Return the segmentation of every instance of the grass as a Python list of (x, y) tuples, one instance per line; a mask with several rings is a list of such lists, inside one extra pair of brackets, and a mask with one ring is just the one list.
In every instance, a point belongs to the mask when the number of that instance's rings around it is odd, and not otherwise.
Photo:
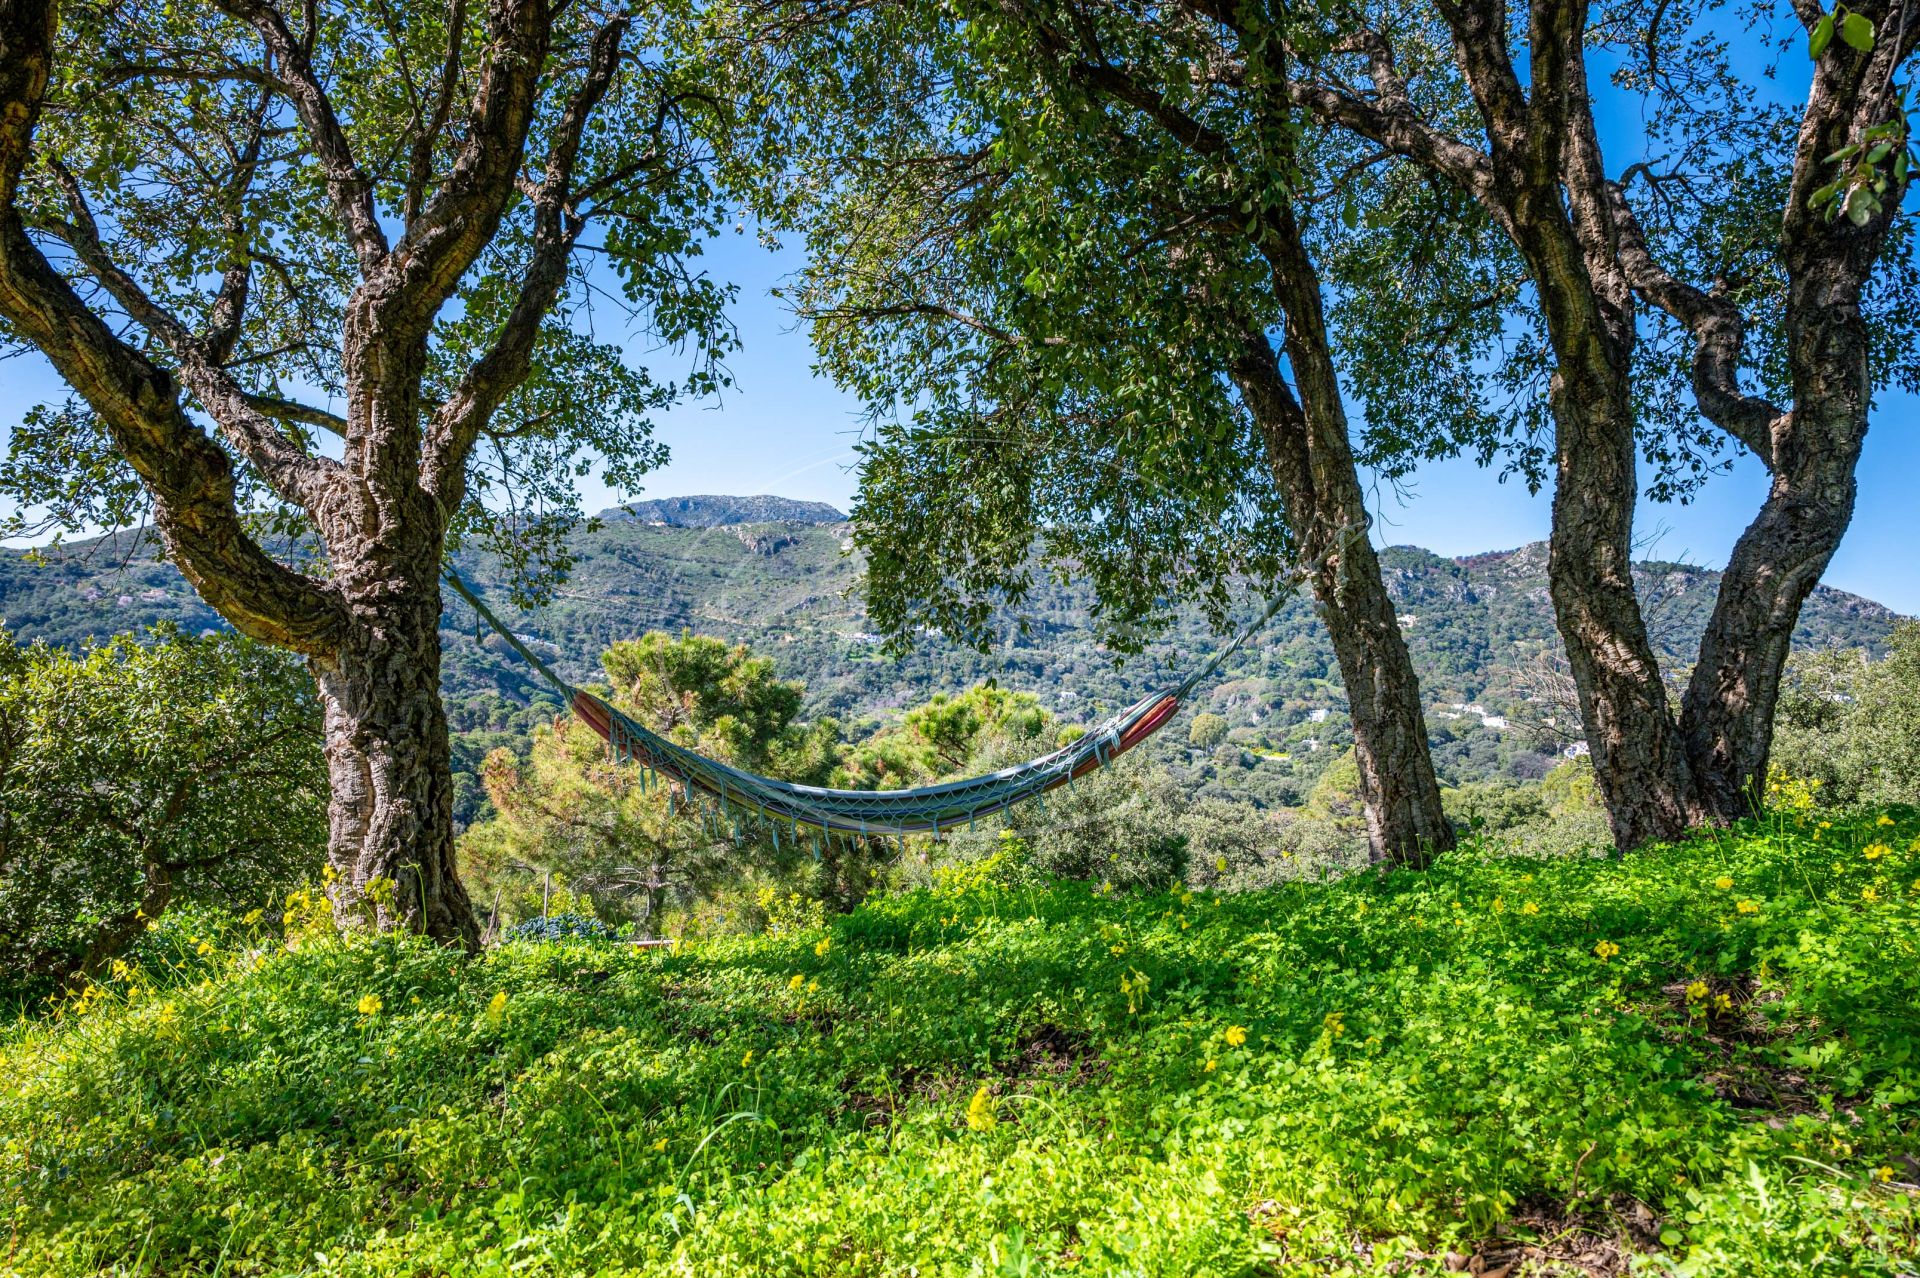
[(511, 945), (469, 962), (402, 939), (331, 938), (295, 923), (293, 943), (234, 921), (167, 932), (168, 950), (59, 1012), (0, 1030), (0, 1190), (9, 1211), (0, 1274), (1108, 1275), (1426, 1273), (1458, 1266), (1709, 1274), (1911, 1274), (1920, 1269), (1915, 1120), (1920, 1119), (1920, 822), (1907, 813), (1832, 822), (1805, 810), (1753, 828), (1619, 860), (1447, 857), (1436, 868), (1226, 897), (1178, 893), (1115, 899), (1074, 884), (1024, 890), (955, 876), (944, 890), (881, 898), (828, 927), (651, 953), (585, 943)]

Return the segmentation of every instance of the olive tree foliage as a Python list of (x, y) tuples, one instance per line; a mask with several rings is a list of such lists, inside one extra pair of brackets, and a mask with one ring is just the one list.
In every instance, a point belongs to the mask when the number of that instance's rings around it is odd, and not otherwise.
[(0, 628), (0, 971), (15, 990), (43, 988), (93, 974), (128, 947), (175, 901), (190, 900), (244, 909), (272, 906), (287, 888), (316, 879), (326, 851), (326, 773), (320, 749), (320, 711), (310, 679), (291, 656), (233, 635), (188, 638), (175, 631), (156, 631), (148, 642), (125, 635), (78, 655), (42, 645), (22, 645)]
[[(1616, 840), (1624, 848), (1744, 814), (1766, 771), (1773, 710), (1797, 614), (1852, 518), (1857, 460), (1879, 389), (1914, 384), (1915, 280), (1909, 206), (1913, 143), (1908, 96), (1920, 22), (1909, 0), (1840, 6), (1625, 3), (1596, 9), (1578, 0), (1391, 0), (1312, 10), (1320, 30), (1295, 44), (1301, 64), (1289, 96), (1306, 111), (1369, 142), (1382, 163), (1406, 163), (1482, 211), (1496, 235), (1484, 304), (1512, 321), (1464, 331), (1431, 318), (1428, 291), (1409, 291), (1405, 305), (1344, 310), (1345, 345), (1374, 371), (1356, 375), (1371, 425), (1408, 450), (1451, 446), (1427, 426), (1434, 414), (1489, 457), (1503, 449), (1531, 480), (1554, 477), (1553, 599)], [(1745, 454), (1767, 468), (1770, 492), (1735, 547), (1676, 716), (1628, 566), (1637, 497), (1683, 498), (1732, 456)], [(1623, 156), (1602, 146), (1595, 102), (1610, 92), (1645, 123), (1645, 139)], [(1783, 107), (1772, 85), (1780, 59), (1810, 81), (1801, 103)], [(1251, 5), (1193, 4), (1236, 31), (1257, 22)], [(1399, 229), (1367, 225), (1394, 259)], [(1441, 109), (1463, 86), (1472, 114)], [(1487, 365), (1496, 371), (1479, 392), (1468, 379)]]
[[(525, 763), (503, 749), (488, 755), (482, 775), (497, 816), (461, 836), (461, 863), (488, 914), (504, 924), (526, 916), (541, 901), (545, 885), (557, 882), (591, 902), (600, 917), (633, 922), (646, 933), (657, 933), (669, 908), (686, 906), (737, 884), (752, 871), (790, 870), (806, 855), (792, 838), (775, 845), (768, 832), (751, 824), (739, 826), (674, 783), (644, 779), (637, 765), (614, 762), (604, 740), (569, 715), (536, 731)], [(601, 657), (616, 706), (683, 745), (742, 768), (803, 782), (824, 783), (835, 761), (838, 727), (832, 720), (803, 724), (801, 685), (775, 678), (772, 661), (715, 638), (653, 633), (610, 647)], [(822, 848), (821, 878), (833, 880), (840, 855)], [(826, 896), (850, 885), (825, 882)]]
[[(646, 414), (718, 383), (725, 293), (692, 262), (718, 217), (700, 142), (711, 99), (665, 54), (658, 34), (672, 7), (514, 0), (400, 6), (344, 0), (282, 8), (271, 0), (0, 0), (0, 333), (45, 355), (73, 391), (13, 431), (0, 489), (22, 512), (12, 527), (96, 528), (151, 521), (186, 578), (241, 632), (307, 656), (321, 692), (331, 781), (330, 854), (344, 905), (379, 878), (398, 886), (380, 921), (471, 944), (471, 910), (452, 868), (451, 784), (438, 682), (439, 573), (447, 547), (468, 538), (491, 544), (519, 569), (520, 594), (536, 596), (567, 566), (563, 535), (577, 517), (576, 483), (591, 463), (622, 488), (661, 459)], [(668, 377), (627, 361), (619, 345), (636, 327), (680, 352)]]
[[(1269, 472), (1264, 443), (1224, 371), (1271, 296), (1250, 254), (1176, 233), (1196, 174), (1180, 146), (1149, 127), (1110, 137), (1104, 110), (1048, 70), (1049, 56), (980, 7), (939, 3), (747, 5), (720, 10), (721, 44), (741, 32), (743, 119), (760, 121), (759, 131), (736, 138), (746, 183), (769, 226), (803, 235), (812, 253), (789, 298), (810, 324), (822, 367), (873, 409), (854, 514), (871, 617), (900, 646), (923, 624), (984, 647), (996, 640), (996, 610), (1020, 605), (1040, 572), (1090, 583), (1096, 623), (1109, 643), (1131, 651), (1166, 617), (1169, 596), (1196, 599), (1224, 620), (1237, 573), (1275, 579), (1288, 568), (1294, 541)], [(1142, 37), (1141, 55), (1178, 62), (1182, 50), (1152, 51)], [(1246, 298), (1224, 314), (1208, 297)]]
[(1224, 40), (1218, 23), (1178, 5), (897, 0), (886, 4), (720, 6), (718, 45), (739, 73), (755, 121), (742, 178), (769, 224), (805, 234), (812, 258), (793, 295), (827, 370), (873, 409), (855, 515), (871, 616), (902, 645), (926, 627), (986, 647), (1043, 571), (1088, 582), (1101, 637), (1125, 654), (1185, 604), (1197, 604), (1220, 626), (1240, 584), (1283, 591), (1305, 577), (1322, 607), (1354, 711), (1374, 855), (1414, 863), (1450, 843), (1420, 719), (1420, 693), (1377, 565), (1310, 242), (1321, 221), (1345, 215), (1320, 192), (1354, 161), (1348, 135), (1318, 127), (1287, 98), (1289, 22), (1276, 15), (1260, 40)]

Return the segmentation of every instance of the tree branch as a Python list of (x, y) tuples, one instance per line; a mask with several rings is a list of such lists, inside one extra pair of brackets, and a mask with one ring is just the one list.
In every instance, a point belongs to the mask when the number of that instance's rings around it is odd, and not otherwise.
[(1704, 416), (1746, 446), (1771, 469), (1775, 465), (1774, 426), (1785, 417), (1784, 411), (1763, 397), (1748, 394), (1740, 388), (1738, 376), (1744, 341), (1744, 322), (1737, 308), (1719, 292), (1704, 291), (1678, 278), (1655, 261), (1641, 227), (1619, 184), (1609, 184), (1608, 191), (1619, 263), (1635, 293), (1679, 322), (1694, 339), (1692, 378), (1696, 401)]
[(438, 312), (480, 252), (492, 241), (511, 196), (539, 96), (539, 85), (549, 53), (552, 20), (546, 0), (497, 0), (489, 6), (489, 41), (469, 113), (465, 141), (451, 169), (401, 235), (387, 269), (393, 272), (371, 299), (382, 313), (383, 340), (395, 347), (410, 345), (424, 337)]
[(308, 135), (326, 175), (329, 191), (364, 276), (369, 276), (386, 260), (389, 249), (375, 209), (373, 180), (355, 163), (349, 142), (325, 90), (310, 60), (308, 44), (294, 39), (280, 10), (262, 0), (213, 0), (222, 11), (259, 31), (279, 69), (279, 77)]
[(1464, 192), (1485, 202), (1491, 191), (1492, 166), (1487, 154), (1430, 126), (1415, 114), (1404, 80), (1398, 74), (1391, 44), (1378, 32), (1364, 29), (1349, 39), (1345, 47), (1366, 56), (1375, 94), (1371, 101), (1323, 82), (1290, 79), (1286, 87), (1290, 105), (1306, 110), (1324, 122), (1337, 125), (1441, 175)]
[(346, 626), (345, 611), (326, 587), (273, 561), (248, 535), (237, 511), (232, 461), (185, 414), (172, 378), (118, 338), (91, 312), (33, 243), (14, 204), (47, 86), (56, 31), (55, 0), (0, 0), (0, 312), (20, 335), (44, 352), (64, 379), (86, 398), (153, 497), (156, 518), (177, 564), (206, 601), (243, 632), (309, 654), (329, 652)]
[(217, 361), (204, 343), (192, 335), (182, 322), (151, 299), (137, 282), (111, 259), (99, 236), (97, 226), (76, 178), (56, 159), (45, 161), (66, 196), (75, 222), (50, 226), (123, 309), (178, 359), (182, 384), (200, 400), (228, 440), (285, 499), (313, 513), (325, 499), (336, 463), (308, 453), (300, 442), (251, 409), (249, 395)]
[(224, 365), (231, 356), (241, 334), (251, 287), (251, 259), (246, 247), (248, 238), (239, 208), (257, 170), (271, 93), (263, 90), (256, 110), (251, 133), (242, 154), (237, 158), (234, 177), (228, 188), (228, 206), (223, 212), (224, 229), (228, 237), (230, 258), (209, 314), (209, 323), (203, 341), (211, 363)]
[(530, 373), (532, 355), (544, 320), (564, 286), (568, 264), (585, 222), (571, 209), (572, 179), (588, 120), (606, 93), (618, 69), (627, 19), (618, 16), (594, 32), (586, 75), (564, 109), (550, 143), (542, 181), (532, 194), (534, 225), (532, 254), (520, 290), (493, 346), (467, 372), (429, 424), (421, 483), (450, 512), (464, 495), (464, 471), (470, 451), (489, 418)]
[(410, 222), (416, 215), (424, 198), (425, 187), (430, 178), (433, 152), (449, 118), (459, 79), (466, 12), (465, 0), (449, 0), (448, 19), (447, 52), (442, 66), (439, 86), (431, 116), (414, 141), (402, 214), (404, 220)]

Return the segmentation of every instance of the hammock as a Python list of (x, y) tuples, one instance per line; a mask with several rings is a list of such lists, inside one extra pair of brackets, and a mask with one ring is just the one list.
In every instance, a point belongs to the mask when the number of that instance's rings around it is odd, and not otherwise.
[[(616, 762), (638, 765), (644, 786), (656, 779), (705, 793), (711, 806), (705, 817), (738, 837), (742, 821), (771, 827), (777, 848), (782, 824), (820, 838), (837, 834), (865, 836), (949, 832), (1031, 799), (1044, 804), (1044, 794), (1100, 767), (1144, 740), (1173, 718), (1186, 696), (1273, 618), (1307, 578), (1306, 568), (1297, 573), (1292, 587), (1276, 596), (1262, 614), (1186, 679), (1164, 691), (1152, 693), (1099, 723), (1078, 740), (1053, 752), (991, 774), (909, 789), (866, 791), (802, 785), (756, 775), (706, 757), (644, 726), (600, 697), (568, 684), (505, 626), (450, 567), (445, 581), (536, 671), (559, 692), (577, 718), (608, 742)], [(684, 797), (668, 785), (670, 811)]]

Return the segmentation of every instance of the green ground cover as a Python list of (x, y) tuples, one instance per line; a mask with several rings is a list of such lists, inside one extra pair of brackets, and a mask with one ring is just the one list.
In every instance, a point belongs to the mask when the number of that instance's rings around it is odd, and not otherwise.
[(0, 1274), (1111, 1275), (1552, 1271), (1899, 1275), (1920, 1271), (1920, 929), (1920, 821), (1910, 812), (1829, 819), (1803, 805), (1763, 825), (1621, 860), (1448, 857), (1435, 868), (1249, 893), (1110, 896), (1077, 884), (1025, 885), (1004, 856), (948, 873), (941, 889), (880, 898), (830, 923), (649, 953), (599, 943), (512, 944), (469, 962), (403, 939), (333, 938), (296, 902), (288, 941), (270, 921), (171, 920), (135, 962), (86, 997), (0, 1030)]

